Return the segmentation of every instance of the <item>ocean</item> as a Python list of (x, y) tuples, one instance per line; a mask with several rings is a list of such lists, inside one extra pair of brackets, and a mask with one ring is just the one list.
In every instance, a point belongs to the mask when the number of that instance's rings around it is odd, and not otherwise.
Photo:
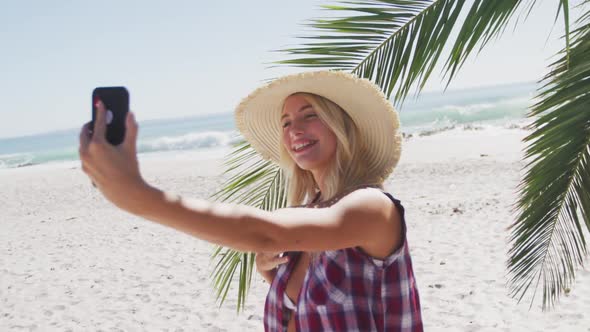
[[(537, 83), (518, 83), (514, 84), (443, 92), (422, 93), (417, 99), (410, 96), (398, 110), (400, 116), (401, 130), (405, 136), (415, 136), (430, 135), (449, 130), (467, 130), (477, 126), (484, 127), (488, 130), (517, 127), (525, 122), (528, 107), (532, 105)], [(241, 139), (236, 130), (232, 112), (224, 112), (219, 114), (196, 117), (139, 121), (138, 154), (142, 157), (154, 157), (173, 152), (184, 151), (206, 155), (227, 153), (233, 144)], [(34, 135), (9, 138), (0, 138), (0, 168), (15, 168), (41, 164), (66, 163), (78, 160), (78, 141), (79, 127)]]

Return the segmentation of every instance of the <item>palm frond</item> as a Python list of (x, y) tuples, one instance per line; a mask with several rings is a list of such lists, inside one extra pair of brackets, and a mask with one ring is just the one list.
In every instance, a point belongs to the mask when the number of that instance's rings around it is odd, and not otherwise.
[[(509, 20), (524, 1), (518, 0), (488, 1), (484, 0), (475, 0), (462, 25), (454, 45), (446, 64), (446, 72), (448, 79), (447, 85), (449, 84), (476, 46), (479, 45), (478, 51), (481, 51), (489, 42), (492, 38), (497, 37), (503, 32), (508, 25)], [(525, 11), (529, 13), (536, 1), (531, 1), (529, 4), (529, 9)]]
[(362, 0), (360, 1), (341, 1), (336, 5), (323, 6), (326, 10), (350, 13), (347, 17), (316, 19), (306, 25), (318, 31), (317, 35), (301, 36), (300, 38), (307, 41), (299, 47), (279, 50), (287, 55), (291, 59), (276, 61), (276, 65), (289, 65), (303, 67), (350, 71), (360, 76), (374, 81), (389, 98), (395, 90), (394, 99), (397, 104), (401, 104), (414, 85), (418, 92), (423, 88), (435, 67), (454, 29), (460, 28), (452, 50), (445, 65), (449, 83), (477, 44), (480, 50), (506, 27), (510, 18), (522, 2), (517, 0), (495, 1), (475, 0), (463, 23), (460, 27), (457, 19), (464, 8), (465, 0), (397, 0)]
[(297, 58), (280, 61), (276, 63), (305, 67), (324, 68), (350, 71), (360, 76), (375, 81), (389, 98), (396, 87), (396, 99), (402, 100), (407, 94), (412, 84), (422, 75), (424, 82), (440, 54), (465, 1), (461, 0), (415, 1), (406, 0), (398, 1), (383, 1), (368, 0), (364, 1), (342, 1), (337, 5), (322, 6), (327, 10), (353, 13), (346, 17), (314, 20), (308, 25), (321, 33), (317, 35), (300, 37), (311, 41), (299, 47), (279, 50)]
[[(233, 151), (227, 157), (225, 163), (226, 169), (223, 174), (234, 174), (222, 185), (222, 189), (213, 194), (212, 198), (218, 201), (249, 205), (266, 210), (274, 210), (286, 206), (286, 196), (284, 192), (285, 178), (279, 167), (271, 162), (262, 160), (256, 152), (247, 142), (242, 140), (235, 146)], [(243, 309), (254, 270), (255, 254), (242, 252), (227, 248), (217, 246), (210, 259), (217, 261), (212, 273), (216, 294), (221, 306), (225, 300), (231, 286), (236, 271), (239, 271), (238, 276), (237, 308), (238, 312)]]
[(569, 17), (569, 1), (567, 0), (560, 0), (560, 4), (559, 5), (557, 14), (556, 19), (556, 21), (562, 9), (563, 10), (564, 18), (565, 29), (566, 51), (566, 55), (567, 63), (569, 63), (569, 59), (570, 37), (570, 31), (569, 26), (570, 28)]
[(570, 47), (562, 50), (560, 59), (552, 65), (553, 70), (544, 78), (544, 84), (538, 96), (539, 100), (532, 108), (529, 116), (538, 118), (531, 124), (536, 130), (525, 138), (525, 142), (531, 142), (525, 153), (525, 159), (532, 159), (527, 165), (528, 171), (519, 186), (520, 198), (515, 207), (520, 211), (516, 220), (511, 226), (511, 247), (509, 251), (508, 269), (511, 276), (510, 283), (511, 295), (520, 301), (531, 286), (536, 290), (540, 283), (543, 290), (543, 310), (553, 305), (574, 280), (576, 268), (583, 264), (587, 251), (583, 225), (590, 231), (590, 108), (590, 10), (578, 20), (581, 26), (573, 32)]

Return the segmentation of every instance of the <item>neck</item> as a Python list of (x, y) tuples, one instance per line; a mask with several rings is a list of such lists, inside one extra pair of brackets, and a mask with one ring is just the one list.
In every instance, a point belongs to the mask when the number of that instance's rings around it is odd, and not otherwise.
[[(313, 177), (319, 189), (319, 193), (325, 193), (326, 191), (325, 184), (324, 186), (324, 181), (323, 172), (313, 171), (312, 170)], [(320, 194), (319, 198), (318, 196), (317, 198), (319, 199), (324, 194)]]

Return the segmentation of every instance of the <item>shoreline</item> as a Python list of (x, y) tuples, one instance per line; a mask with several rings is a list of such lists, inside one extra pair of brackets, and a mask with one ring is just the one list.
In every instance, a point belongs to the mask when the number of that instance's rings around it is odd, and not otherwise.
[[(521, 130), (532, 121), (526, 117), (521, 119), (503, 120), (495, 120), (457, 124), (443, 125), (435, 123), (425, 126), (405, 128), (402, 123), (401, 134), (405, 141), (431, 136), (436, 136), (442, 133), (468, 131), (501, 131), (515, 129)], [(52, 158), (51, 151), (39, 152), (28, 152), (0, 154), (0, 172), (7, 169), (26, 168), (42, 165), (47, 166), (54, 165), (61, 168), (61, 164), (70, 164), (78, 161), (77, 149), (69, 146), (66, 150), (68, 151), (67, 156), (60, 151), (61, 160), (55, 160), (39, 162), (37, 159), (43, 159)], [(231, 145), (227, 145), (228, 142), (223, 143), (219, 141), (219, 145), (205, 148), (166, 149), (155, 151), (152, 150), (141, 152), (141, 145), (146, 143), (149, 139), (142, 138), (140, 134), (140, 149), (139, 158), (162, 158), (166, 156), (175, 156), (186, 154), (208, 159), (213, 155), (221, 158), (232, 149)], [(71, 136), (72, 142), (77, 140), (77, 137)], [(233, 136), (230, 132), (221, 134)], [(178, 138), (186, 137), (188, 135), (180, 135)], [(240, 138), (234, 137), (232, 141), (236, 141)], [(220, 151), (225, 151), (221, 155)], [(166, 141), (170, 141), (169, 137)]]

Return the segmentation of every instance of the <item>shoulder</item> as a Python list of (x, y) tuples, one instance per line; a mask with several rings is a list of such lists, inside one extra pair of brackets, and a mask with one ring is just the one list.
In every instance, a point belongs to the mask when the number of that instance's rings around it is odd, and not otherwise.
[(398, 228), (401, 223), (401, 212), (395, 203), (394, 198), (379, 188), (361, 188), (350, 192), (341, 197), (337, 202), (330, 206), (334, 213), (339, 214), (342, 220), (359, 222), (368, 227), (373, 227), (378, 231), (384, 230), (384, 227), (391, 230), (391, 227)]
[(367, 187), (363, 188), (355, 189), (343, 196), (343, 198), (347, 197), (357, 199), (363, 199), (368, 200), (366, 199), (376, 200), (389, 201), (389, 199), (385, 193), (383, 189), (378, 188), (374, 187)]
[[(343, 197), (334, 207), (339, 208), (344, 215), (343, 219), (354, 220), (357, 225), (357, 232), (365, 234), (363, 242), (359, 244), (359, 247), (373, 258), (383, 259), (388, 256), (403, 244), (404, 234), (402, 216), (403, 212), (393, 197), (380, 189), (374, 188), (365, 188), (357, 190)], [(362, 225), (361, 229), (358, 228)]]
[(268, 238), (268, 248), (261, 251), (319, 251), (339, 249), (358, 246), (370, 246), (376, 243), (380, 246), (392, 245), (392, 233), (394, 239), (398, 239), (400, 220), (396, 206), (381, 189), (363, 187), (342, 195), (336, 201), (328, 200), (328, 205), (321, 209), (308, 208), (300, 209), (280, 209), (272, 212), (272, 221), (266, 224), (270, 225), (265, 229), (265, 233)]
[(396, 207), (391, 198), (382, 189), (370, 187), (371, 188), (362, 188), (354, 190), (345, 194), (336, 202), (335, 206), (338, 205), (342, 207), (352, 208), (373, 209), (382, 210), (386, 211)]

